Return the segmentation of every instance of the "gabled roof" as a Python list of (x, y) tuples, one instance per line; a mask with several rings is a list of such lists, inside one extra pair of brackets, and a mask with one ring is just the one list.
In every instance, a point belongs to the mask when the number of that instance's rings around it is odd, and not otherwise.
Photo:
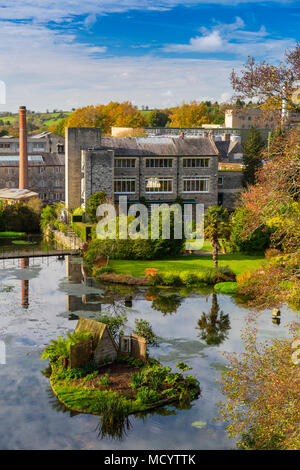
[(116, 156), (175, 156), (179, 155), (186, 156), (217, 156), (218, 152), (214, 142), (210, 138), (176, 137), (166, 137), (101, 137), (101, 149), (114, 150)]
[(221, 158), (227, 158), (230, 154), (239, 153), (243, 153), (244, 151), (242, 145), (237, 141), (216, 141), (215, 144), (220, 154)]
[(82, 331), (90, 332), (93, 336), (93, 349), (96, 349), (97, 346), (100, 342), (105, 332), (106, 331), (107, 331), (116, 350), (118, 350), (117, 346), (115, 342), (107, 325), (101, 322), (96, 321), (81, 317), (80, 317), (77, 324), (75, 331), (75, 332)]

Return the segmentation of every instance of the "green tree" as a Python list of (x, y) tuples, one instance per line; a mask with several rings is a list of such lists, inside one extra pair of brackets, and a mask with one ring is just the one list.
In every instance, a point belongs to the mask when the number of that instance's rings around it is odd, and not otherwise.
[(268, 248), (270, 244), (270, 238), (271, 230), (267, 226), (263, 225), (257, 228), (246, 238), (243, 237), (243, 233), (244, 229), (248, 222), (249, 217), (251, 217), (251, 212), (244, 207), (239, 207), (234, 213), (232, 217), (231, 231), (230, 240), (231, 249), (235, 252), (246, 252), (250, 253), (257, 252), (261, 252)]
[(147, 117), (148, 125), (151, 127), (165, 127), (169, 119), (167, 114), (161, 111), (157, 110), (154, 110), (150, 112)]
[(90, 196), (87, 202), (86, 211), (91, 221), (96, 223), (97, 221), (96, 213), (98, 206), (104, 202), (106, 198), (106, 194), (104, 191), (100, 191), (95, 193)]
[(243, 182), (244, 186), (252, 185), (255, 184), (255, 175), (257, 171), (262, 165), (261, 151), (264, 146), (264, 142), (261, 138), (259, 131), (254, 127), (251, 127), (249, 135), (244, 145), (244, 155), (243, 160), (244, 164), (243, 177)]
[(146, 339), (147, 341), (147, 345), (152, 346), (158, 346), (158, 338), (154, 332), (153, 332), (151, 324), (145, 320), (141, 319), (135, 319), (135, 328), (133, 331), (133, 333)]
[(221, 206), (214, 205), (208, 208), (205, 215), (205, 238), (211, 241), (213, 249), (213, 257), (214, 267), (217, 268), (218, 266), (218, 255), (221, 247), (219, 240), (225, 238), (226, 240), (229, 236), (230, 230), (230, 223), (228, 211)]

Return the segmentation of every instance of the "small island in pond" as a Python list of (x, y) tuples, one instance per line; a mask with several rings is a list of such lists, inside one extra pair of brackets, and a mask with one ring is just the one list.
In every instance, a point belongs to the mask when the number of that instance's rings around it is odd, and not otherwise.
[(68, 333), (66, 340), (60, 337), (56, 340), (52, 340), (43, 353), (42, 358), (49, 359), (51, 370), (50, 382), (53, 391), (57, 398), (71, 411), (93, 414), (102, 416), (102, 420), (115, 421), (121, 421), (131, 414), (145, 411), (173, 403), (188, 404), (200, 395), (199, 381), (193, 376), (184, 376), (182, 372), (192, 368), (181, 362), (177, 364), (179, 372), (172, 372), (170, 367), (165, 367), (156, 360), (147, 357), (145, 338), (132, 334), (127, 336), (120, 335), (118, 347), (110, 331), (108, 325), (97, 321), (80, 318), (74, 333)]

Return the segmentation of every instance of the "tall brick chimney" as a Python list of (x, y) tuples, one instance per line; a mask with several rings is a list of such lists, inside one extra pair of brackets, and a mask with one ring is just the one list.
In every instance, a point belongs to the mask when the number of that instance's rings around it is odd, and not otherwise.
[(28, 189), (28, 163), (27, 142), (26, 116), (26, 106), (20, 106), (19, 109), (19, 189)]

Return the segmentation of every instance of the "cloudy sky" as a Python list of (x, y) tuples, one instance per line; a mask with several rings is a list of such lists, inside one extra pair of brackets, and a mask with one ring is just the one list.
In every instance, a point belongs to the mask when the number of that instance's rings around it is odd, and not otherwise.
[(293, 47), (300, 38), (300, 2), (296, 0), (140, 0), (0, 0), (0, 79), (6, 84), (6, 104), (0, 104), (0, 110), (16, 111), (19, 105), (25, 105), (29, 108), (42, 111), (56, 108), (65, 110), (89, 104), (107, 103), (112, 100), (121, 101), (129, 100), (138, 106), (163, 107), (175, 105), (195, 99), (227, 100), (232, 93), (228, 77), (232, 68), (239, 69), (249, 55), (275, 63), (282, 59), (287, 48)]

